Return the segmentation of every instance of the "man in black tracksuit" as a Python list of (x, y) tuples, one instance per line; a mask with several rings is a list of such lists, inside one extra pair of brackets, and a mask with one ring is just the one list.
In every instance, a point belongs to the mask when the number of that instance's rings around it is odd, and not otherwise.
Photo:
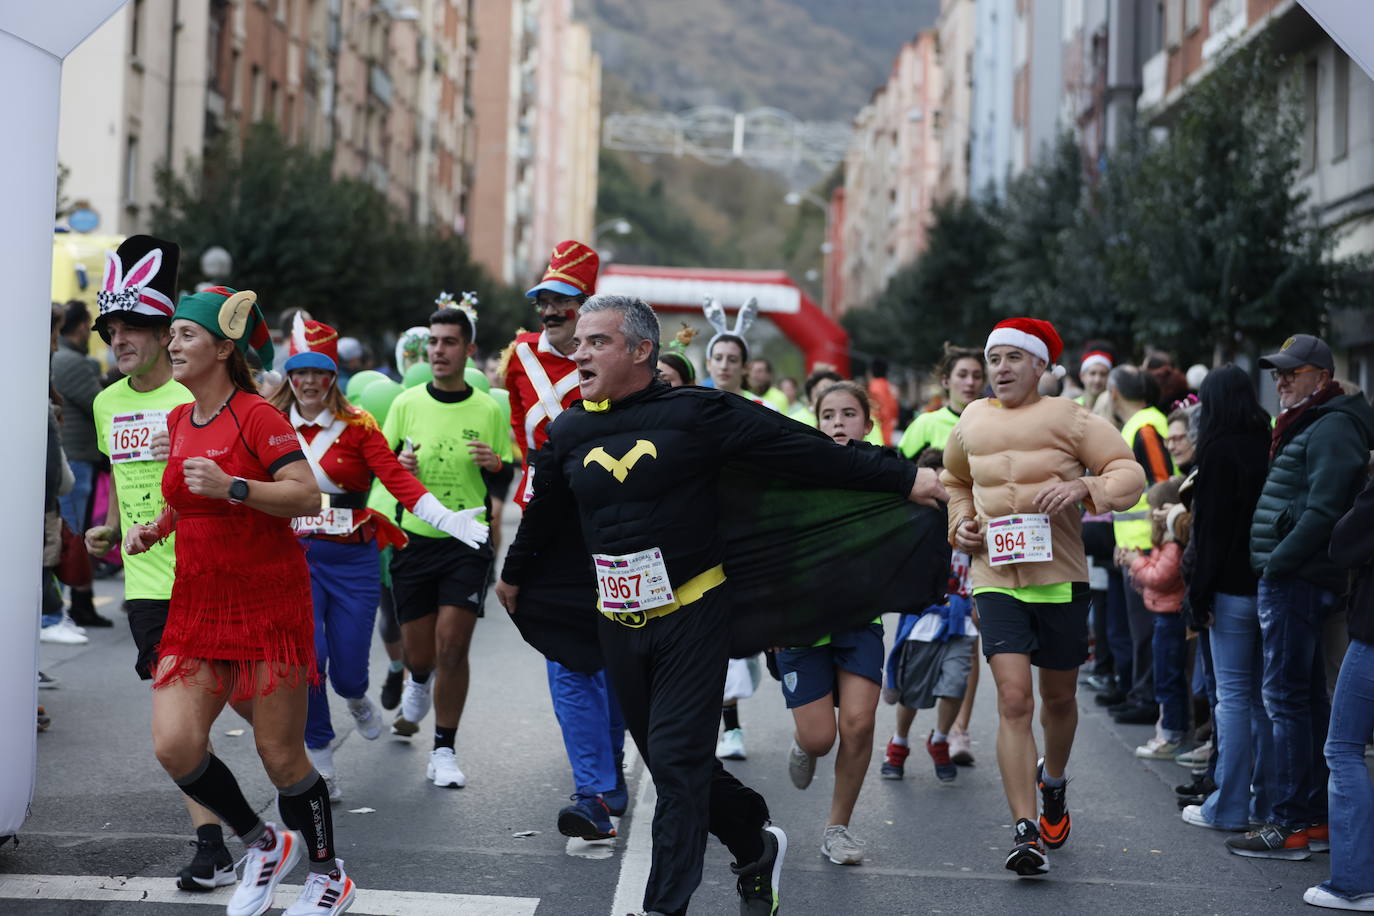
[[(773, 914), (777, 908), (777, 882), (787, 841), (781, 830), (769, 825), (765, 800), (727, 772), (713, 754), (717, 713), (729, 652), (730, 624), (717, 491), (719, 471), (726, 461), (748, 459), (774, 473), (818, 485), (892, 493), (932, 504), (940, 486), (909, 463), (869, 450), (843, 447), (800, 427), (793, 429), (748, 400), (716, 390), (670, 387), (654, 379), (659, 337), (657, 318), (644, 302), (626, 297), (597, 296), (582, 305), (575, 351), (584, 401), (563, 412), (550, 427), (548, 444), (534, 455), (533, 494), (496, 591), (506, 609), (516, 614), (519, 586), (530, 574), (530, 563), (577, 517), (601, 582), (599, 636), (607, 667), (631, 732), (657, 788), (651, 871), (644, 899), (648, 913), (683, 914), (700, 878), (708, 829), (734, 854), (742, 914)], [(672, 588), (672, 602), (634, 611), (637, 586), (652, 584), (656, 569)]]

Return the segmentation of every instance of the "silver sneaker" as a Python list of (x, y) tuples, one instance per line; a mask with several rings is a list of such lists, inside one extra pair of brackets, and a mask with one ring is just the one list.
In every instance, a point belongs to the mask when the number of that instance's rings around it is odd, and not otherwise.
[(863, 862), (866, 843), (852, 836), (845, 825), (830, 825), (825, 830), (821, 851), (832, 863), (840, 865), (858, 865)]
[(365, 739), (371, 741), (377, 739), (381, 735), (382, 724), (379, 713), (367, 697), (347, 700), (347, 707), (355, 722), (355, 727), (358, 733)]
[(331, 804), (340, 802), (342, 794), (334, 763), (332, 748), (328, 747), (316, 749), (307, 747), (307, 754), (318, 773), (325, 780)]
[(747, 758), (743, 739), (743, 733), (741, 727), (724, 731), (719, 739), (716, 751), (716, 757), (720, 759), (726, 759), (743, 760)]
[(429, 679), (423, 684), (415, 683), (408, 674), (403, 687), (400, 717), (411, 723), (419, 724), (429, 712), (431, 704), (431, 689), (434, 676), (432, 673)]
[(811, 783), (814, 777), (816, 758), (808, 754), (802, 749), (794, 736), (788, 754), (788, 774), (794, 786), (801, 790), (806, 789)]

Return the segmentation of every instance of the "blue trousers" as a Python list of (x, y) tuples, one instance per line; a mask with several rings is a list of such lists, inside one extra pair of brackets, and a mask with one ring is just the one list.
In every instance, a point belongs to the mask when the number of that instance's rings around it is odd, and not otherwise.
[(1262, 699), (1274, 729), (1274, 820), (1283, 827), (1327, 822), (1329, 773), (1323, 753), (1331, 715), (1322, 647), (1322, 620), (1336, 602), (1333, 593), (1300, 579), (1263, 577), (1259, 582), (1258, 613), (1263, 649)]
[(574, 672), (552, 661), (546, 661), (553, 708), (561, 729), (577, 795), (598, 795), (613, 790), (617, 784), (624, 745), (625, 723), (614, 690), (610, 688), (604, 670), (591, 674)]
[(305, 734), (307, 747), (314, 749), (327, 747), (334, 738), (325, 686), (326, 677), (337, 693), (346, 699), (362, 698), (368, 690), (368, 666), (374, 621), (380, 594), (380, 576), (376, 546), (371, 543), (355, 544), (341, 543), (318, 538), (305, 538), (314, 611), (316, 664), (320, 683), (309, 690), (308, 715)]
[(1325, 746), (1325, 757), (1330, 769), (1329, 783), (1331, 856), (1331, 878), (1321, 886), (1344, 899), (1374, 894), (1374, 793), (1364, 755), (1364, 748), (1374, 734), (1374, 645), (1352, 638), (1342, 665), (1333, 701), (1329, 732)]
[(67, 495), (59, 497), (59, 507), (61, 515), (73, 532), (83, 535), (87, 527), (87, 516), (94, 486), (95, 466), (94, 462), (68, 459), (68, 463), (75, 481), (72, 489)]
[(1127, 613), (1125, 590), (1126, 586), (1124, 574), (1120, 568), (1114, 565), (1108, 568), (1108, 583), (1106, 606), (1106, 630), (1118, 687), (1123, 692), (1129, 692), (1133, 681), (1133, 657), (1131, 636)]
[(1187, 650), (1186, 628), (1180, 613), (1154, 613), (1152, 643), (1154, 698), (1161, 708), (1163, 730), (1168, 740), (1181, 741), (1188, 731), (1190, 708), (1186, 672)]

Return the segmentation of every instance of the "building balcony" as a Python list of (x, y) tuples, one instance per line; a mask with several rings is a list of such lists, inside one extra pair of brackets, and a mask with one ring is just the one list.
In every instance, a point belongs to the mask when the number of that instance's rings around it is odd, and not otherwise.
[(379, 101), (388, 106), (391, 104), (393, 96), (393, 84), (390, 76), (379, 64), (373, 64), (369, 69), (369, 90)]
[(1143, 64), (1142, 71), (1142, 89), (1137, 101), (1138, 111), (1152, 108), (1165, 98), (1168, 51), (1161, 50)]

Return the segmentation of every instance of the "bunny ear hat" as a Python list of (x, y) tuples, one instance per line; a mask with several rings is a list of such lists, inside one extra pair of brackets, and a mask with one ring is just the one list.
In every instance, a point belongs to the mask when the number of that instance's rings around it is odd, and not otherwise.
[(716, 332), (708, 342), (706, 349), (708, 359), (717, 341), (724, 339), (733, 340), (740, 344), (744, 361), (749, 359), (748, 344), (745, 335), (757, 319), (759, 312), (757, 299), (753, 296), (743, 304), (738, 313), (733, 327), (729, 326), (726, 313), (719, 301), (708, 296), (703, 303), (703, 311), (706, 318)]
[(95, 330), (108, 342), (107, 318), (115, 315), (130, 324), (145, 326), (170, 323), (174, 313), (180, 250), (177, 244), (144, 235), (129, 236), (115, 251), (107, 252), (101, 288), (97, 293), (98, 315), (94, 324)]

